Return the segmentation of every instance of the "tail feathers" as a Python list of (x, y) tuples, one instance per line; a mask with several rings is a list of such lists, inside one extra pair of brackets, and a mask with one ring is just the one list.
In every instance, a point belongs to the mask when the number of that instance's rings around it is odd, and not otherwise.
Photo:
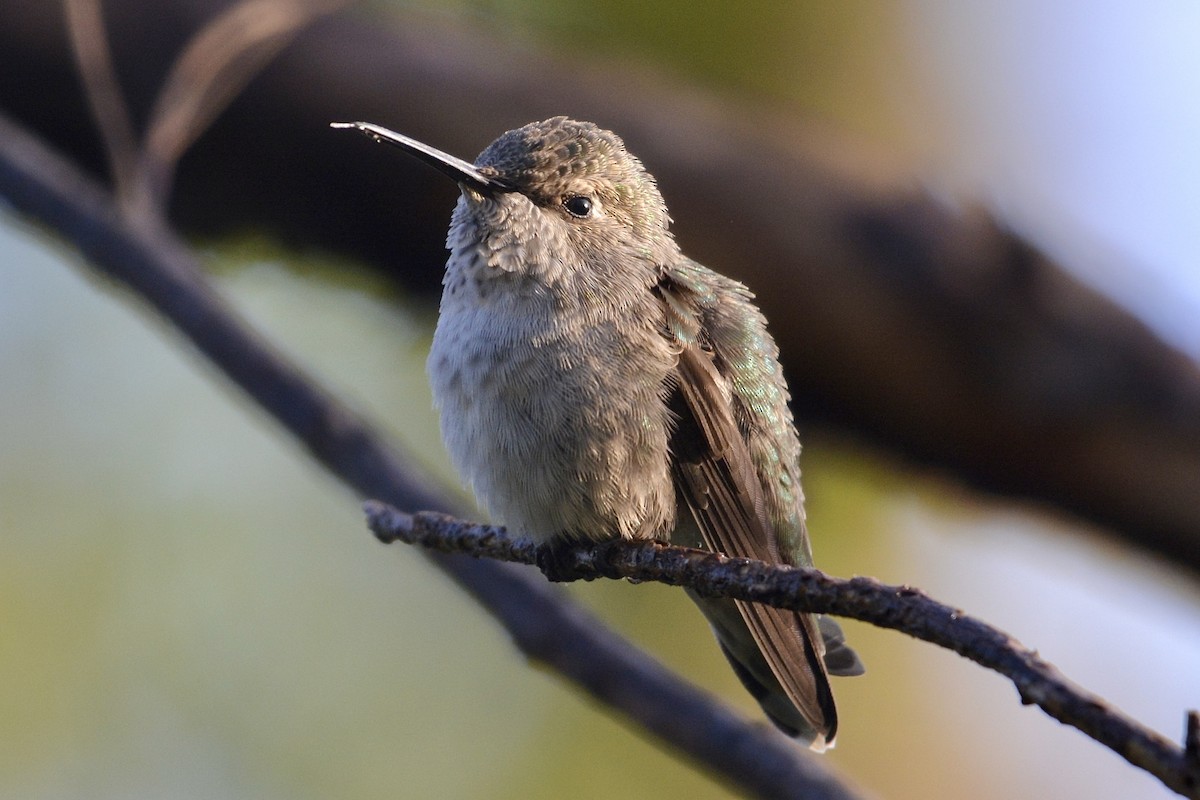
[(841, 677), (851, 677), (864, 674), (865, 667), (856, 652), (846, 644), (844, 634), (839, 624), (831, 618), (821, 615), (818, 619), (818, 627), (825, 645), (824, 664), (829, 674)]
[[(793, 702), (775, 675), (734, 602), (724, 599), (702, 598), (688, 592), (708, 619), (724, 654), (741, 682), (762, 708), (766, 716), (784, 733), (808, 745), (811, 750), (821, 752), (833, 746), (836, 732), (836, 713), (832, 709), (831, 699), (824, 730), (818, 730)], [(825, 645), (824, 663), (831, 675), (856, 675), (863, 673), (863, 666), (857, 655), (845, 642), (840, 627), (832, 619), (817, 617), (817, 626)]]
[(800, 713), (772, 676), (768, 680), (774, 683), (773, 687), (765, 685), (759, 678), (760, 673), (753, 672), (718, 638), (721, 650), (739, 679), (750, 694), (758, 703), (769, 720), (784, 733), (790, 737), (806, 742), (811, 749), (817, 752), (823, 752), (833, 744), (827, 741), (824, 734), (816, 731)]

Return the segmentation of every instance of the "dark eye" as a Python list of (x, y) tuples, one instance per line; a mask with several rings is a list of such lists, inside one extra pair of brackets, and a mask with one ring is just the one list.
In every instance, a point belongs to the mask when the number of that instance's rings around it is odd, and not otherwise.
[(575, 217), (583, 218), (589, 216), (593, 209), (593, 202), (590, 197), (575, 195), (564, 200), (563, 204), (566, 210)]

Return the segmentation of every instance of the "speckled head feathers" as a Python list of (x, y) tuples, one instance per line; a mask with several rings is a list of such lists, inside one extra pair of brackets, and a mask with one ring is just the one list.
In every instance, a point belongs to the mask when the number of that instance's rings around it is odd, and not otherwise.
[(565, 196), (573, 193), (598, 195), (608, 208), (616, 212), (636, 228), (665, 230), (670, 222), (664, 202), (653, 178), (636, 157), (629, 153), (619, 136), (592, 123), (573, 120), (561, 116), (532, 123), (502, 134), (480, 154), (474, 165), (483, 173), (494, 176), (540, 205), (557, 204)]

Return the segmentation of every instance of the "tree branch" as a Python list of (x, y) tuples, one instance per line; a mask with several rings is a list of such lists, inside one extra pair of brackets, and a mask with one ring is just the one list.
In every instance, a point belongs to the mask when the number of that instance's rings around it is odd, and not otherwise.
[[(20, 212), (48, 226), (80, 248), (93, 270), (131, 290), (173, 325), (199, 351), (303, 444), (310, 456), (360, 495), (382, 497), (398, 506), (448, 508), (453, 505), (423, 477), (410, 469), (377, 432), (339, 403), (259, 337), (225, 303), (200, 272), (194, 256), (156, 216), (125, 217), (108, 193), (0, 114), (0, 195)], [(563, 677), (715, 776), (757, 797), (849, 799), (861, 797), (823, 764), (766, 725), (747, 723), (710, 695), (687, 683), (613, 632), (536, 575), (513, 566), (433, 553), (430, 559), (484, 606), (509, 632), (521, 648), (556, 666)]]
[[(930, 597), (917, 588), (884, 584), (871, 578), (840, 579), (828, 576), (815, 569), (774, 565), (648, 541), (616, 540), (602, 543), (582, 543), (568, 551), (556, 551), (556, 568), (573, 579), (624, 578), (690, 587), (702, 595), (753, 601), (796, 611), (838, 615), (896, 630), (955, 652), (1012, 680), (1024, 704), (1036, 704), (1052, 717), (1083, 732), (1184, 796), (1200, 798), (1200, 759), (1196, 758), (1197, 725), (1195, 711), (1188, 714), (1186, 750), (1112, 707), (1107, 701), (1071, 683), (1053, 666), (1005, 632)], [(383, 542), (401, 541), (446, 553), (459, 553), (525, 564), (537, 564), (538, 547), (529, 540), (509, 538), (504, 528), (468, 523), (435, 513), (408, 514), (372, 500), (365, 505), (369, 527)]]

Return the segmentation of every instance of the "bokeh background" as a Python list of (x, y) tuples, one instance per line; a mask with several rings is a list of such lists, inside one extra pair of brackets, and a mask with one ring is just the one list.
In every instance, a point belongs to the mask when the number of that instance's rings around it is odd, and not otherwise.
[[(727, 797), (729, 790), (650, 743), (549, 675), (525, 664), (496, 625), (414, 553), (377, 545), (363, 527), (357, 500), (304, 459), (300, 450), (161, 324), (123, 293), (85, 277), (70, 246), (0, 209), (0, 798)], [(1194, 4), (972, 3), (929, 2), (572, 4), (518, 0), (511, 2), (376, 2), (357, 10), (386, 26), (430, 18), (559, 56), (615, 60), (704, 89), (716, 104), (755, 104), (812, 121), (834, 141), (852, 138), (950, 203), (982, 203), (1078, 275), (1124, 305), (1177, 348), (1200, 357), (1200, 105), (1200, 66), (1193, 47), (1200, 14)], [(842, 431), (804, 427), (806, 485), (818, 564), (831, 573), (910, 583), (1010, 631), (1079, 682), (1170, 737), (1181, 736), (1184, 709), (1200, 704), (1200, 594), (1193, 574), (1120, 544), (1062, 511), (989, 495)], [(1021, 704), (1009, 683), (946, 652), (850, 621), (845, 628), (869, 667), (866, 677), (836, 682), (843, 733), (829, 761), (864, 788), (890, 798), (1018, 797), (1167, 798), (1168, 790), (1089, 740)], [(256, 229), (196, 240), (224, 293), (271, 339), (411, 447), (429, 469), (454, 483), (442, 455), (422, 369), (435, 308), (359, 264), (282, 244)], [(659, 586), (597, 583), (567, 590), (690, 679), (757, 715), (682, 593)]]

